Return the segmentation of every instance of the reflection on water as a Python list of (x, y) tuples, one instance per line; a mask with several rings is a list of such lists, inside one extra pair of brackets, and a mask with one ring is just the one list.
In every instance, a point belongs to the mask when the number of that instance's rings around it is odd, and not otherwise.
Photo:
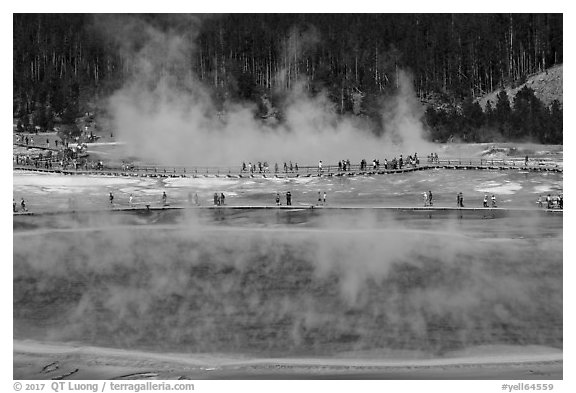
[(34, 230), (34, 217), (15, 217), (14, 254), (14, 338), (70, 341), (121, 348), (151, 349), (159, 351), (257, 353), (264, 355), (333, 355), (339, 352), (381, 349), (420, 351), (421, 356), (438, 356), (447, 351), (485, 344), (536, 344), (562, 347), (562, 217), (513, 217), (490, 220), (425, 220), (352, 214), (344, 216), (329, 212), (302, 211), (279, 219), (276, 212), (260, 212), (254, 216), (230, 213), (220, 225), (216, 216), (204, 217), (165, 212), (143, 217), (130, 216), (130, 226), (115, 216), (56, 216), (38, 223), (40, 230)]

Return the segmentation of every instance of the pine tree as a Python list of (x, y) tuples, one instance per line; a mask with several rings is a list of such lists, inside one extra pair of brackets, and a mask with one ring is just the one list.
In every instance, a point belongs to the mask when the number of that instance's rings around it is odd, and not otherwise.
[(498, 125), (498, 129), (504, 136), (509, 138), (512, 137), (511, 120), (511, 108), (509, 99), (506, 91), (502, 90), (497, 96), (497, 100), (495, 112), (495, 118)]

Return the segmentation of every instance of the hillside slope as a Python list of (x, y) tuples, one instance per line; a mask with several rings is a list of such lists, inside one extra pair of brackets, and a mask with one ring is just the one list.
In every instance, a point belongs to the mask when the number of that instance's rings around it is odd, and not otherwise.
[[(517, 92), (526, 86), (534, 90), (536, 97), (542, 101), (545, 105), (549, 106), (554, 100), (558, 100), (562, 105), (563, 101), (563, 65), (561, 64), (540, 73), (535, 74), (529, 77), (525, 83), (515, 88), (509, 87), (505, 88), (511, 103)], [(487, 94), (478, 100), (478, 101), (484, 110), (489, 99), (494, 107), (497, 101), (497, 95), (501, 90), (499, 89)]]

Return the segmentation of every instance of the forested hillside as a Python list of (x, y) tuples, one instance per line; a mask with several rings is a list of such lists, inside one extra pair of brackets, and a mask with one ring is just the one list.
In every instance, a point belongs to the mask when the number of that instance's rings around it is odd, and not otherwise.
[[(259, 116), (267, 115), (261, 99), (265, 95), (274, 102), (275, 96), (303, 81), (309, 94), (326, 93), (339, 113), (377, 118), (380, 98), (394, 92), (398, 85), (399, 70), (407, 70), (412, 74), (415, 92), (423, 103), (433, 103), (426, 116), (432, 139), (441, 140), (457, 137), (467, 140), (482, 140), (494, 137), (515, 138), (527, 137), (550, 143), (562, 143), (560, 115), (560, 130), (518, 130), (524, 112), (513, 115), (515, 108), (501, 109), (507, 104), (492, 102), (497, 107), (477, 110), (473, 98), (512, 84), (520, 85), (530, 75), (547, 69), (563, 62), (563, 23), (561, 14), (304, 14), (158, 15), (14, 14), (13, 88), (14, 116), (19, 119), (21, 127), (36, 125), (44, 129), (53, 127), (54, 123), (72, 123), (79, 114), (94, 108), (98, 101), (123, 85), (136, 71), (133, 54), (144, 46), (150, 30), (165, 32), (190, 43), (182, 70), (169, 63), (162, 65), (162, 72), (189, 72), (212, 89), (216, 102), (235, 101), (251, 101), (261, 106)], [(561, 108), (559, 101), (548, 108), (526, 91), (517, 101), (529, 103), (530, 116), (546, 127)]]

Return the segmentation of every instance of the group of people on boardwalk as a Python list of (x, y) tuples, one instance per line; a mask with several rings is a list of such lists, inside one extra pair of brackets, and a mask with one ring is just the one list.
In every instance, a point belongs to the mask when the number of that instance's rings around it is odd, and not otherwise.
[[(35, 155), (23, 154), (13, 154), (13, 163), (18, 166), (34, 166), (34, 168), (71, 170), (82, 170), (86, 171), (91, 170), (101, 170), (105, 168), (102, 160), (89, 160), (85, 158), (69, 156), (64, 154), (54, 154), (50, 151), (43, 153), (39, 153)], [(122, 170), (126, 170), (124, 165)]]
[[(270, 172), (267, 160), (263, 162), (259, 161), (253, 164), (250, 161), (247, 166), (245, 162), (242, 162), (241, 172), (246, 173), (270, 173)], [(299, 168), (297, 163), (293, 164), (292, 161), (287, 162), (283, 163), (283, 173), (294, 172), (298, 172)], [(274, 173), (280, 173), (280, 169), (277, 161), (274, 165)]]
[[(546, 205), (547, 209), (552, 209), (554, 208), (563, 209), (563, 194), (559, 194), (555, 196), (548, 194), (546, 197)], [(539, 207), (543, 207), (542, 197), (540, 194), (537, 201), (537, 203)]]
[[(433, 195), (430, 189), (428, 192), (423, 192), (424, 207), (433, 206)], [(457, 192), (457, 207), (461, 208), (465, 207), (463, 201), (464, 197), (462, 192)], [(489, 207), (488, 202), (488, 195), (485, 193), (483, 201), (483, 207)], [(492, 194), (491, 198), (491, 206), (496, 208), (496, 198), (494, 194)]]
[[(395, 170), (402, 169), (407, 166), (415, 167), (420, 163), (417, 152), (413, 155), (409, 155), (406, 159), (401, 153), (399, 158), (393, 157), (393, 159), (389, 161), (385, 157), (382, 166), (379, 159), (373, 159), (371, 163), (371, 169), (374, 170), (384, 169), (387, 170)], [(342, 160), (338, 162), (338, 171), (348, 171), (352, 169), (350, 164), (350, 160)], [(361, 159), (359, 166), (359, 171), (368, 171), (368, 163), (366, 159)]]
[(433, 195), (430, 189), (428, 192), (424, 192), (423, 195), (424, 203), (424, 207), (431, 206), (433, 206)]
[[(286, 206), (291, 206), (292, 204), (292, 195), (290, 191), (287, 191), (285, 195), (286, 202)], [(275, 197), (275, 201), (277, 206), (281, 206), (281, 199), (280, 194), (281, 193), (277, 192)]]
[[(399, 158), (394, 157), (392, 160), (384, 159), (382, 166), (380, 160), (375, 158), (371, 162), (371, 169), (378, 170), (382, 168), (388, 170), (395, 170), (402, 169), (408, 166), (416, 167), (420, 163), (417, 152), (413, 155), (409, 155), (406, 159), (401, 153)], [(259, 161), (256, 163), (249, 162), (247, 165), (246, 162), (242, 162), (241, 173), (270, 173), (268, 161)], [(284, 168), (280, 169), (278, 162), (274, 164), (274, 173), (296, 173), (300, 170), (297, 163), (293, 164), (292, 161), (282, 163)], [(338, 172), (344, 172), (351, 171), (352, 167), (350, 159), (343, 159), (337, 162)], [(362, 159), (359, 164), (359, 171), (367, 171), (369, 165), (367, 159)], [(319, 174), (323, 173), (326, 169), (326, 165), (319, 159), (317, 166), (317, 170)]]
[(431, 154), (427, 156), (428, 162), (429, 163), (439, 163), (438, 153), (432, 153)]
[[(20, 206), (21, 210), (21, 211), (25, 212), (28, 211), (24, 198), (21, 198)], [(17, 212), (18, 210), (17, 204), (15, 199), (13, 197), (13, 212)]]
[[(494, 194), (492, 194), (490, 198), (491, 202), (491, 207), (495, 208), (496, 206), (497, 208), (496, 202), (496, 198)], [(488, 200), (488, 194), (485, 194), (484, 196), (483, 203), (483, 207), (489, 207)]]
[(220, 206), (225, 205), (225, 195), (222, 193), (215, 192), (213, 196), (213, 202), (215, 206)]
[[(561, 194), (554, 196), (548, 194), (545, 199), (547, 209), (563, 209), (563, 195)], [(490, 197), (486, 192), (482, 200), (484, 209), (489, 207), (496, 208), (497, 206), (496, 196), (493, 193)], [(422, 194), (424, 207), (430, 207), (434, 206), (434, 199), (432, 191), (428, 190)], [(13, 212), (28, 212), (26, 201), (23, 197), (18, 205), (13, 197)], [(215, 192), (213, 196), (214, 206), (225, 206), (225, 196), (223, 192)], [(327, 206), (327, 192), (318, 191), (317, 196), (317, 206)], [(201, 206), (197, 192), (193, 195), (189, 191), (187, 200), (189, 205)], [(463, 192), (457, 192), (456, 206), (459, 208), (465, 208)], [(291, 191), (287, 191), (285, 195), (286, 206), (292, 206), (292, 196)], [(165, 191), (162, 191), (161, 202), (162, 206), (168, 206), (168, 197)], [(276, 192), (275, 199), (276, 206), (282, 206), (280, 192)], [(135, 207), (134, 195), (130, 193), (128, 199), (128, 203), (130, 207)], [(109, 204), (113, 207), (115, 198), (113, 192), (109, 192), (108, 197)], [(538, 207), (544, 207), (544, 200), (540, 194), (537, 200)], [(75, 210), (76, 203), (69, 200), (69, 206), (71, 210)], [(145, 206), (150, 207), (149, 202)]]

